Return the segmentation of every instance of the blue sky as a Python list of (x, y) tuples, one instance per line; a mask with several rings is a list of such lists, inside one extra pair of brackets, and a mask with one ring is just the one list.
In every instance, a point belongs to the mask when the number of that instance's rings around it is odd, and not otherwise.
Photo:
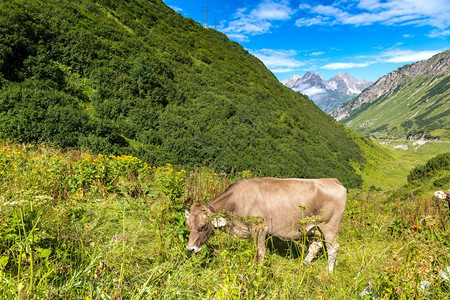
[(185, 17), (193, 19), (203, 25), (205, 2), (207, 7), (208, 26), (224, 33), (232, 40), (240, 43), (245, 49), (262, 60), (280, 81), (289, 78), (295, 74), (303, 75), (306, 71), (319, 72), (326, 80), (338, 73), (349, 72), (353, 77), (375, 80), (404, 65), (428, 58), (437, 53), (450, 49), (450, 0), (349, 0), (321, 1), (307, 0), (303, 1), (275, 0), (244, 0), (240, 1), (228, 0), (163, 0), (166, 4)]

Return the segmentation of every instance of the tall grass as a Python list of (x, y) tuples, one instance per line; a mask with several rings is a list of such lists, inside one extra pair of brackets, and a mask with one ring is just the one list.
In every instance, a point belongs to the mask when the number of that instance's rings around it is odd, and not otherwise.
[(251, 241), (236, 239), (219, 230), (198, 254), (194, 255), (185, 250), (188, 231), (184, 223), (183, 211), (194, 201), (207, 202), (236, 180), (251, 176), (248, 172), (236, 174), (217, 174), (211, 169), (184, 170), (170, 165), (154, 168), (133, 157), (114, 157), (75, 152), (64, 153), (45, 146), (31, 146), (1, 141), (0, 159), (0, 294), (2, 299), (61, 299), (157, 299), (161, 298), (260, 299), (357, 299), (364, 290), (365, 298), (377, 297), (387, 299), (428, 298), (444, 298), (450, 293), (450, 283), (441, 276), (450, 265), (449, 248), (450, 235), (447, 222), (448, 210), (435, 199), (424, 197), (412, 200), (406, 197), (392, 201), (383, 193), (351, 192), (338, 240), (341, 245), (335, 274), (328, 274), (326, 257), (322, 254), (309, 266), (302, 262), (305, 247), (301, 241), (286, 244), (268, 240), (270, 251), (262, 263), (255, 262), (256, 249)]

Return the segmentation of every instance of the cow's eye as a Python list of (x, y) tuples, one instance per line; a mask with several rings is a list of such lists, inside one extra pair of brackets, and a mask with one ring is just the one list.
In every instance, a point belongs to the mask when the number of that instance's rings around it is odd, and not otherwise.
[(206, 224), (202, 226), (200, 230), (201, 231), (205, 231), (207, 229), (207, 225)]

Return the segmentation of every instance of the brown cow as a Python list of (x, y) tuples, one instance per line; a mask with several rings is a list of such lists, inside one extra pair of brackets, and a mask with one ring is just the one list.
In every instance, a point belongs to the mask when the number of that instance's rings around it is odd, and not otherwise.
[[(186, 213), (186, 223), (190, 229), (190, 234), (187, 249), (191, 252), (195, 253), (201, 250), (201, 247), (214, 232), (214, 228), (224, 228), (233, 235), (239, 237), (252, 236), (257, 243), (258, 251), (258, 259), (263, 258), (265, 251), (265, 240), (267, 234), (286, 240), (299, 239), (302, 234), (313, 235), (321, 234), (325, 242), (328, 256), (329, 269), (332, 273), (335, 263), (338, 245), (336, 242), (336, 238), (347, 200), (347, 190), (336, 178), (311, 179), (251, 178), (238, 181), (232, 185), (224, 192), (205, 205), (193, 204), (190, 211)], [(322, 242), (316, 239), (309, 247), (305, 260), (311, 262), (322, 246)], [(248, 220), (260, 219), (264, 221), (257, 224)], [(215, 214), (221, 213), (226, 217), (214, 218)]]
[(448, 206), (449, 210), (449, 216), (450, 214), (450, 190), (446, 191), (448, 192), (438, 191), (437, 190), (434, 194), (435, 197), (441, 200), (443, 200), (447, 201)]

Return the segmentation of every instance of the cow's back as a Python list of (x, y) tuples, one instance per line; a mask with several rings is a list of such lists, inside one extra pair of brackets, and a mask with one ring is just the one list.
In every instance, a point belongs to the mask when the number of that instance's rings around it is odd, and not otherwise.
[(295, 239), (300, 235), (302, 226), (299, 222), (300, 219), (310, 215), (322, 216), (325, 223), (332, 219), (334, 215), (338, 214), (342, 215), (345, 208), (346, 198), (346, 189), (336, 178), (312, 179), (291, 179), (269, 178), (251, 178), (236, 182), (232, 187), (233, 195), (227, 200), (233, 202), (234, 214), (242, 216), (260, 216), (265, 218), (270, 234), (287, 239)]

